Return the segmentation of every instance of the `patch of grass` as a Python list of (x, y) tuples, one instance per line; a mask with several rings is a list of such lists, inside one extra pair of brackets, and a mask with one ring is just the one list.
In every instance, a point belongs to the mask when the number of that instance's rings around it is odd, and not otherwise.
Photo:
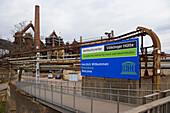
[(0, 102), (0, 113), (5, 113), (5, 105), (6, 103), (4, 102)]
[(5, 93), (0, 93), (0, 113), (5, 113), (5, 104), (7, 103), (3, 102), (2, 103), (2, 98), (7, 94)]

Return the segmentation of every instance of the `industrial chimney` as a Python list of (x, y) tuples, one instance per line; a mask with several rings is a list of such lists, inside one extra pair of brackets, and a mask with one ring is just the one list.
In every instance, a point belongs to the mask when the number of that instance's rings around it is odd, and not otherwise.
[(34, 39), (35, 37), (34, 44), (36, 49), (39, 49), (40, 47), (40, 25), (39, 12), (39, 7), (37, 4), (35, 7), (35, 28)]

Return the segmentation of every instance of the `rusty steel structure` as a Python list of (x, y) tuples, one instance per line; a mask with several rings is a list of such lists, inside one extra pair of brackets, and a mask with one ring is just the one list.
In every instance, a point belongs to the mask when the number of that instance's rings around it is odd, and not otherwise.
[[(154, 80), (151, 82), (156, 83), (155, 88), (156, 89), (160, 90), (160, 84), (159, 86), (160, 82), (161, 68), (161, 45), (160, 41), (158, 37), (153, 31), (143, 27), (139, 27), (136, 29), (139, 29), (146, 32), (151, 38), (153, 43), (152, 48), (153, 46), (153, 74), (152, 78), (153, 76), (152, 80)], [(146, 58), (147, 56), (145, 57), (145, 61), (147, 60)], [(145, 66), (147, 70), (147, 66), (145, 64)], [(145, 51), (147, 52), (147, 47)], [(143, 47), (140, 48), (143, 49)], [(147, 64), (147, 62), (144, 63)], [(147, 54), (146, 52), (145, 54)]]
[[(56, 59), (56, 61), (40, 61), (40, 63), (45, 64), (53, 64), (51, 63), (57, 64), (61, 64), (61, 62), (66, 64), (69, 62), (73, 64), (76, 63), (80, 63), (80, 58), (79, 60), (80, 54), (80, 47), (99, 44), (110, 42), (114, 42), (117, 41), (126, 40), (134, 38), (141, 38), (141, 46), (140, 50), (141, 50), (140, 58), (140, 62), (142, 62), (142, 60), (144, 60), (145, 66), (145, 72), (144, 76), (139, 75), (141, 79), (152, 78), (154, 83), (158, 84), (153, 87), (155, 88), (153, 89), (160, 89), (159, 85), (157, 85), (160, 83), (161, 67), (161, 59), (160, 61), (161, 55), (161, 46), (160, 41), (158, 37), (152, 30), (142, 27), (137, 27), (136, 31), (133, 31), (119, 36), (106, 38), (102, 38), (97, 40), (86, 41), (84, 42), (82, 41), (82, 37), (80, 37), (80, 42), (73, 44), (66, 45), (54, 47), (42, 48), (39, 50), (23, 51), (22, 51), (18, 53), (12, 53), (5, 56), (11, 56), (11, 61), (15, 60), (22, 60), (26, 59), (31, 61), (31, 59), (35, 59), (37, 57), (35, 56), (24, 57), (18, 58), (18, 56), (23, 55), (27, 56), (27, 55), (31, 53), (35, 53), (38, 51), (41, 53), (43, 52), (59, 50), (66, 50), (72, 48), (76, 48), (78, 52), (77, 53), (75, 57), (74, 55), (75, 60), (70, 59), (61, 61), (59, 61)], [(147, 48), (153, 48), (153, 54), (152, 54), (149, 56), (153, 58), (153, 75), (151, 76), (148, 75), (148, 69), (152, 69), (147, 66), (148, 55), (147, 52)], [(148, 47), (143, 47), (143, 39), (146, 35), (150, 36), (151, 40), (152, 38), (153, 45), (152, 45)], [(56, 57), (56, 55), (51, 55), (51, 58), (53, 59), (57, 58)], [(42, 57), (43, 59), (47, 59), (47, 56), (39, 56)], [(140, 71), (142, 68), (140, 65)], [(69, 66), (72, 67), (74, 66)], [(141, 63), (139, 64), (141, 65)]]
[[(80, 36), (80, 42), (78, 42), (74, 40), (72, 44), (63, 44), (58, 46), (40, 47), (41, 40), (40, 39), (40, 22), (39, 11), (39, 7), (37, 4), (35, 7), (35, 28), (32, 23), (31, 23), (24, 28), (21, 32), (17, 32), (15, 35), (17, 36), (21, 35), (27, 31), (30, 27), (33, 29), (34, 33), (34, 49), (24, 50), (18, 51), (20, 52), (12, 51), (0, 57), (3, 58), (8, 58), (8, 62), (12, 63), (11, 64), (10, 67), (14, 69), (17, 69), (22, 66), (25, 67), (36, 70), (35, 69), (35, 63), (39, 57), (40, 69), (50, 68), (54, 67), (63, 69), (67, 68), (71, 69), (80, 70), (80, 48), (86, 46), (94, 45), (99, 44), (124, 40), (128, 40), (134, 38), (141, 38), (140, 57), (139, 56), (140, 66), (140, 82), (142, 78), (143, 79), (152, 79), (153, 87), (153, 89), (159, 90), (160, 88), (159, 83), (160, 85), (161, 69), (161, 45), (160, 41), (158, 37), (152, 30), (142, 27), (137, 27), (134, 31), (118, 36), (114, 36), (114, 34), (113, 30), (109, 33), (104, 33), (109, 37), (102, 37), (96, 40), (84, 41), (83, 40), (82, 36)], [(143, 39), (145, 36), (149, 36), (152, 40), (153, 45), (144, 48)], [(147, 53), (148, 48), (152, 48), (153, 50), (151, 54)], [(149, 75), (148, 69), (152, 69), (153, 71), (152, 75)], [(148, 66), (148, 65), (148, 61), (153, 63), (151, 67)], [(141, 70), (144, 69), (144, 73), (143, 77), (141, 74)], [(38, 57), (37, 53), (40, 53)], [(141, 66), (144, 64), (144, 67)]]

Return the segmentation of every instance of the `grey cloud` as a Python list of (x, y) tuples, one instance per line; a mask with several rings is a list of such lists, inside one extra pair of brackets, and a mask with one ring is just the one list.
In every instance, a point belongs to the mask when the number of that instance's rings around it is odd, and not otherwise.
[(164, 33), (168, 31), (169, 33), (170, 29), (170, 24), (168, 22), (167, 24), (158, 26), (157, 28), (156, 26), (156, 30), (160, 32), (160, 33)]
[[(52, 31), (56, 29), (56, 32), (62, 32), (62, 36), (65, 41), (72, 41), (75, 37), (78, 41), (80, 35), (82, 35), (84, 39), (104, 35), (104, 32), (113, 29), (115, 30), (115, 35), (119, 35), (136, 29), (137, 26), (142, 26), (150, 28), (156, 31), (156, 33), (160, 33), (160, 37), (163, 36), (166, 40), (169, 37), (168, 32), (170, 27), (169, 23), (170, 15), (169, 16), (170, 8), (170, 4), (169, 0), (141, 0), (143, 1), (135, 0), (123, 0), (125, 1), (117, 0), (74, 0), (50, 0), (50, 2), (46, 0), (41, 1), (19, 0), (4, 0), (0, 5), (0, 18), (1, 16), (0, 26), (4, 26), (0, 28), (0, 34), (3, 37), (10, 37), (9, 33), (10, 29), (13, 29), (13, 25), (18, 23), (24, 20), (34, 20), (34, 5), (39, 2), (40, 6), (41, 28), (41, 35), (49, 36)], [(168, 45), (166, 41), (162, 41), (162, 45)], [(166, 51), (170, 51), (167, 49), (166, 47)]]

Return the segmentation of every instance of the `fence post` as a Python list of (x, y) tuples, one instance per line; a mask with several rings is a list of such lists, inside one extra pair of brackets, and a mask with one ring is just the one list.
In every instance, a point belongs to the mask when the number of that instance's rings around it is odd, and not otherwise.
[(29, 83), (27, 81), (27, 91), (29, 94)]
[(32, 83), (30, 83), (31, 85), (31, 89), (30, 93), (32, 96)]
[(119, 90), (117, 93), (117, 113), (119, 113)]
[(62, 101), (63, 91), (62, 84), (61, 86), (61, 104), (62, 106)]
[(30, 81), (28, 84), (28, 94), (30, 94)]
[(44, 84), (45, 92), (44, 91), (45, 94), (44, 95), (46, 101), (46, 87), (47, 89), (46, 84)]
[(47, 91), (48, 89), (48, 79), (47, 81)]
[(128, 83), (128, 104), (130, 101), (130, 97), (129, 99), (130, 91), (129, 93), (130, 87), (129, 81)]
[[(76, 87), (76, 81), (75, 83), (75, 89), (78, 89)], [(75, 91), (76, 94), (76, 90)]]
[(73, 99), (73, 108), (75, 111), (75, 98), (76, 92), (76, 88), (74, 86), (74, 90)]
[(76, 81), (75, 83), (75, 89), (76, 87)]
[(55, 88), (57, 92), (57, 82), (55, 82)]
[(85, 90), (85, 84), (86, 84), (84, 80), (83, 91), (83, 95), (85, 95), (86, 88)]
[(51, 99), (53, 103), (53, 85), (51, 85)]
[(96, 94), (97, 90), (97, 83), (95, 81), (95, 98), (97, 98), (97, 92)]
[(91, 113), (93, 113), (93, 87), (91, 90)]
[(34, 94), (36, 98), (36, 84), (37, 86), (36, 82), (34, 88)]
[(39, 85), (39, 99), (40, 97), (40, 83), (38, 83)]
[(69, 82), (67, 82), (67, 93), (69, 93)]
[(112, 100), (112, 94), (111, 96), (112, 92), (112, 85), (110, 81), (110, 100)]

